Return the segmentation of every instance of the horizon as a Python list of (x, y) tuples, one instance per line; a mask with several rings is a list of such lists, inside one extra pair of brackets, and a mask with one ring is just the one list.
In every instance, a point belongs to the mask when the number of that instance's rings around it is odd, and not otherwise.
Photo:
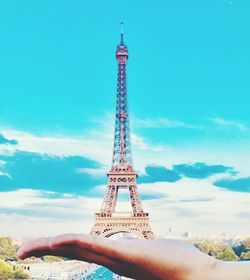
[[(52, 3), (26, 0), (13, 6), (9, 3), (0, 3), (0, 22), (4, 28), (0, 32), (2, 40), (1, 46), (0, 85), (1, 96), (0, 111), (0, 235), (21, 236), (38, 236), (74, 232), (89, 233), (94, 221), (94, 213), (100, 210), (107, 182), (106, 175), (111, 166), (115, 113), (117, 66), (115, 52), (120, 40), (119, 24), (124, 21), (124, 43), (128, 47), (129, 57), (127, 65), (129, 108), (134, 168), (139, 172), (138, 187), (145, 211), (150, 213), (150, 223), (154, 232), (161, 234), (172, 228), (179, 232), (190, 232), (194, 234), (248, 234), (250, 230), (249, 221), (250, 181), (249, 158), (250, 132), (249, 98), (250, 82), (248, 76), (250, 57), (248, 36), (250, 2), (221, 0), (203, 1), (193, 0), (186, 2), (182, 0), (170, 3), (161, 0), (159, 5), (153, 5), (150, 0), (124, 4), (116, 1), (83, 3), (79, 1), (68, 3), (57, 0)], [(122, 192), (118, 206), (121, 211), (128, 208), (126, 196)]]

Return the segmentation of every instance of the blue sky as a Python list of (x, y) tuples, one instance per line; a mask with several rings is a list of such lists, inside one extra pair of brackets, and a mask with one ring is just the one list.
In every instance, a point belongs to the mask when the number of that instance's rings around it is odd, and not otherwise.
[[(93, 199), (94, 208), (84, 209), (91, 225), (91, 211), (98, 211), (111, 161), (114, 119), (117, 65), (115, 58), (115, 50), (119, 40), (119, 24), (122, 20), (125, 25), (125, 42), (129, 48), (128, 72), (129, 105), (135, 168), (141, 173), (139, 183), (146, 207), (154, 209), (153, 204), (162, 202), (175, 193), (175, 188), (183, 187), (182, 197), (169, 201), (165, 210), (173, 215), (166, 218), (168, 225), (171, 219), (188, 210), (185, 200), (186, 195), (190, 201), (206, 201), (218, 211), (224, 208), (221, 199), (222, 192), (230, 200), (233, 194), (237, 199), (238, 212), (222, 215), (221, 219), (245, 224), (244, 216), (249, 218), (247, 199), (250, 194), (250, 159), (249, 155), (250, 135), (249, 95), (250, 89), (249, 73), (250, 57), (249, 45), (250, 1), (207, 0), (147, 1), (109, 1), (11, 1), (0, 3), (1, 44), (0, 49), (0, 193), (11, 202), (0, 207), (0, 212), (8, 221), (17, 217), (45, 219), (49, 219), (47, 211), (42, 215), (41, 205), (65, 205), (64, 195), (69, 195), (73, 205), (77, 199)], [(218, 226), (219, 222), (208, 228), (212, 231), (233, 231), (229, 223)], [(202, 211), (199, 221), (191, 217), (187, 225), (192, 221), (198, 233), (204, 229)], [(12, 197), (18, 197), (26, 202), (13, 210)], [(175, 227), (181, 230), (189, 230), (181, 220)], [(28, 197), (36, 205), (26, 209)], [(58, 231), (64, 229), (63, 221), (59, 221)], [(155, 227), (160, 231), (165, 231), (155, 220)], [(193, 188), (185, 189), (190, 185), (200, 185), (200, 189)], [(69, 216), (81, 217), (80, 213), (72, 212)], [(50, 216), (58, 217), (56, 208)], [(198, 212), (195, 202), (192, 214)]]

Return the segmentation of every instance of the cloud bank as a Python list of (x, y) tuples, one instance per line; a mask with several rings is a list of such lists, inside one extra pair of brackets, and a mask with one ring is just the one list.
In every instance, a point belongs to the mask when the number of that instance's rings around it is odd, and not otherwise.
[(184, 164), (173, 165), (172, 169), (169, 169), (164, 166), (151, 165), (145, 166), (145, 171), (146, 175), (144, 175), (139, 178), (139, 182), (143, 183), (166, 182), (175, 182), (179, 180), (184, 176), (190, 178), (200, 179), (204, 179), (217, 174), (225, 174), (236, 175), (237, 173), (232, 167), (221, 165), (209, 165), (205, 163), (198, 162), (193, 164), (189, 164), (183, 163)]
[(250, 177), (246, 177), (248, 178), (240, 178), (232, 179), (234, 178), (226, 179), (222, 179), (215, 182), (215, 184), (216, 186), (224, 188), (232, 191), (241, 192), (250, 192)]
[[(0, 190), (3, 191), (13, 190), (23, 188), (28, 188), (66, 193), (75, 193), (82, 194), (90, 191), (91, 188), (103, 182), (105, 177), (97, 177), (89, 174), (91, 169), (93, 173), (103, 167), (100, 163), (81, 156), (58, 156), (22, 151), (16, 151), (10, 155), (0, 156), (0, 158), (4, 163), (1, 170), (3, 175), (0, 175)], [(86, 167), (89, 172), (79, 172), (79, 170), (84, 170)]]

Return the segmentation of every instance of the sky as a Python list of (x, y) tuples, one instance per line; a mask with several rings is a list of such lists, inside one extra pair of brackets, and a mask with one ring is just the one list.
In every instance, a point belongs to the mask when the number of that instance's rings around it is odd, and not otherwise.
[[(110, 168), (113, 142), (117, 66), (115, 51), (119, 41), (119, 23), (124, 22), (124, 39), (129, 51), (129, 58), (127, 66), (129, 104), (134, 166), (139, 173), (138, 186), (145, 210), (150, 212), (151, 226), (156, 233), (165, 234), (171, 226), (176, 232), (189, 232), (195, 234), (249, 234), (250, 200), (250, 125), (249, 102), (250, 82), (249, 78), (250, 58), (249, 44), (250, 4), (249, 0), (199, 0), (119, 1), (109, 0), (103, 1), (25, 0), (21, 1), (11, 0), (0, 3), (0, 188), (0, 235), (10, 235), (16, 237), (37, 236), (73, 232), (89, 232), (94, 221), (94, 213), (100, 210), (107, 180), (106, 174)], [(124, 210), (129, 208), (125, 193), (121, 193), (117, 209)]]

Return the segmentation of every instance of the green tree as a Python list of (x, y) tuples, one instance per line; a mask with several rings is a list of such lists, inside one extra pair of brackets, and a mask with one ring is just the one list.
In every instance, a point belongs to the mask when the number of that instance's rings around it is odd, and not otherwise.
[(11, 266), (4, 262), (5, 261), (0, 260), (0, 279), (2, 280), (6, 280), (10, 279), (13, 275), (13, 270)]
[(246, 252), (242, 252), (240, 256), (240, 260), (245, 261), (250, 261), (250, 251)]
[(30, 278), (28, 274), (23, 270), (19, 268), (20, 269), (15, 270), (13, 275), (14, 279), (28, 279)]
[(239, 259), (237, 255), (235, 253), (232, 248), (228, 246), (226, 249), (221, 252), (219, 252), (216, 256), (217, 259), (225, 261), (237, 261)]
[(198, 249), (204, 253), (215, 257), (219, 254), (223, 252), (228, 246), (228, 245), (222, 242), (216, 242), (208, 240), (203, 242), (194, 244), (194, 246), (198, 248)]
[(236, 261), (239, 259), (232, 248), (227, 244), (223, 242), (216, 242), (208, 240), (208, 241), (203, 242), (194, 244), (198, 249), (202, 251), (202, 252), (221, 260), (230, 261)]
[(13, 245), (13, 243), (11, 239), (7, 237), (0, 237), (0, 259), (7, 261), (8, 260), (17, 260), (16, 254), (17, 248), (17, 246), (15, 245)]
[(200, 243), (196, 243), (193, 245), (197, 248), (202, 252), (206, 254), (209, 254), (210, 250), (209, 244), (207, 242), (204, 242)]

